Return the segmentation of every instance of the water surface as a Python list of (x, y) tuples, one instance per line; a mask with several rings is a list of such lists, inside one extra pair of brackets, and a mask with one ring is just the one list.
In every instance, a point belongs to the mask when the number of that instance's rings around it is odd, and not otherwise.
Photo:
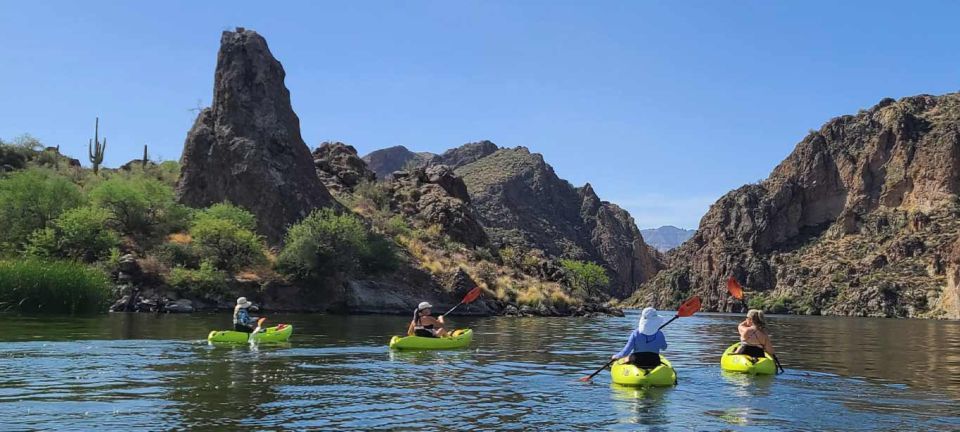
[(391, 352), (385, 345), (391, 334), (406, 330), (405, 317), (301, 315), (271, 315), (271, 322), (286, 322), (296, 326), (292, 342), (283, 346), (209, 346), (203, 338), (209, 330), (229, 325), (229, 315), (178, 315), (119, 314), (90, 317), (27, 317), (6, 315), (0, 345), (0, 430), (35, 429), (206, 429), (210, 428), (307, 429), (431, 428), (528, 430), (532, 429), (715, 430), (960, 430), (960, 327), (959, 322), (779, 316), (771, 317), (775, 343), (788, 373), (775, 377), (754, 377), (720, 372), (719, 355), (736, 337), (737, 316), (702, 314), (676, 321), (665, 330), (670, 346), (666, 353), (678, 370), (679, 386), (665, 389), (632, 389), (611, 385), (608, 372), (598, 375), (590, 385), (576, 380), (602, 364), (619, 349), (636, 323), (636, 310), (621, 318), (455, 318), (456, 324), (475, 328), (474, 344), (468, 349), (436, 352)]

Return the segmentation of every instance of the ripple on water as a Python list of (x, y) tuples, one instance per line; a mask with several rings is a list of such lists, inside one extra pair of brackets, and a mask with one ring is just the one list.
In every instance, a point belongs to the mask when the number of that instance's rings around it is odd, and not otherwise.
[[(403, 321), (395, 317), (336, 317), (297, 315), (282, 318), (299, 329), (291, 343), (279, 346), (211, 346), (197, 339), (223, 317), (192, 316), (149, 321), (125, 315), (118, 338), (114, 315), (84, 324), (82, 334), (90, 340), (0, 342), (0, 428), (153, 429), (365, 429), (388, 428), (478, 429), (761, 430), (960, 430), (957, 404), (960, 349), (943, 351), (944, 341), (960, 340), (955, 327), (908, 321), (868, 321), (774, 317), (774, 331), (788, 374), (775, 377), (753, 377), (719, 371), (719, 353), (734, 340), (737, 317), (701, 314), (677, 321), (666, 330), (670, 348), (666, 353), (678, 371), (680, 384), (676, 388), (640, 389), (611, 385), (606, 371), (587, 384), (576, 381), (608, 360), (620, 348), (637, 322), (635, 311), (621, 319), (461, 319), (476, 331), (474, 346), (465, 350), (426, 352), (389, 352), (383, 329)], [(887, 323), (920, 327), (911, 331), (935, 338), (920, 344), (938, 355), (911, 354), (912, 370), (895, 369), (899, 357), (882, 338), (900, 336), (902, 330)], [(925, 376), (939, 370), (939, 381)], [(35, 321), (27, 331), (40, 332)], [(179, 333), (191, 340), (172, 340)], [(155, 340), (126, 339), (148, 336)]]

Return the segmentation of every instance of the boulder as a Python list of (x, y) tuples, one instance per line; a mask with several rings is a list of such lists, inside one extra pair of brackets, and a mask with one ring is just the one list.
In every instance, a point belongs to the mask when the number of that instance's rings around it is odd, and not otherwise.
[(229, 201), (257, 215), (258, 229), (272, 245), (280, 244), (288, 226), (299, 221), (313, 210), (322, 207), (338, 207), (329, 192), (317, 176), (310, 152), (301, 136), (299, 120), (291, 106), (289, 93), (284, 83), (285, 73), (281, 64), (273, 57), (264, 38), (252, 30), (223, 31), (216, 69), (212, 106), (201, 111), (187, 136), (181, 161), (181, 173), (177, 186), (177, 197), (181, 203), (194, 207), (204, 207), (223, 201)]
[(484, 229), (480, 224), (470, 203), (453, 194), (465, 194), (465, 188), (461, 189), (463, 182), (450, 169), (440, 165), (427, 168), (419, 168), (392, 178), (389, 185), (391, 190), (391, 207), (394, 211), (419, 220), (426, 225), (439, 225), (444, 233), (453, 239), (471, 247), (480, 247), (488, 245), (489, 240)]
[(363, 181), (376, 181), (376, 175), (358, 155), (355, 148), (340, 142), (325, 142), (312, 152), (313, 159), (317, 174), (320, 179), (329, 190), (340, 193), (350, 192)]

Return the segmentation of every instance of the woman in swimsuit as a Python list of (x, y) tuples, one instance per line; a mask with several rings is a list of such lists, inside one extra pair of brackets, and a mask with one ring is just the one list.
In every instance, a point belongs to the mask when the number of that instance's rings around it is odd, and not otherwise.
[(735, 353), (740, 354), (744, 354), (752, 357), (761, 358), (767, 353), (774, 356), (774, 349), (767, 331), (767, 324), (763, 312), (755, 309), (748, 310), (746, 319), (738, 325), (738, 329), (740, 336), (740, 346)]
[(408, 335), (412, 335), (424, 337), (443, 337), (446, 333), (444, 327), (444, 317), (435, 318), (431, 316), (431, 311), (432, 305), (427, 302), (421, 302), (415, 311), (415, 315), (408, 328)]

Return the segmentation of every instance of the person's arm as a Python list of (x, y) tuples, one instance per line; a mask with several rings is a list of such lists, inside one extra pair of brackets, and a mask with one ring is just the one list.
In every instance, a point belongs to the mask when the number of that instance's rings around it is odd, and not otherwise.
[(444, 317), (445, 316), (441, 315), (435, 320), (442, 326), (444, 323), (445, 325)]
[(766, 352), (772, 355), (776, 354), (775, 353), (773, 345), (769, 335), (764, 334), (764, 348)]
[(668, 345), (666, 341), (665, 336), (662, 332), (658, 332), (658, 337), (659, 341), (658, 348), (662, 351), (667, 349)]
[(625, 346), (619, 353), (615, 354), (612, 358), (621, 358), (626, 356), (632, 353), (635, 339), (639, 333), (635, 331), (631, 333), (631, 334)]

